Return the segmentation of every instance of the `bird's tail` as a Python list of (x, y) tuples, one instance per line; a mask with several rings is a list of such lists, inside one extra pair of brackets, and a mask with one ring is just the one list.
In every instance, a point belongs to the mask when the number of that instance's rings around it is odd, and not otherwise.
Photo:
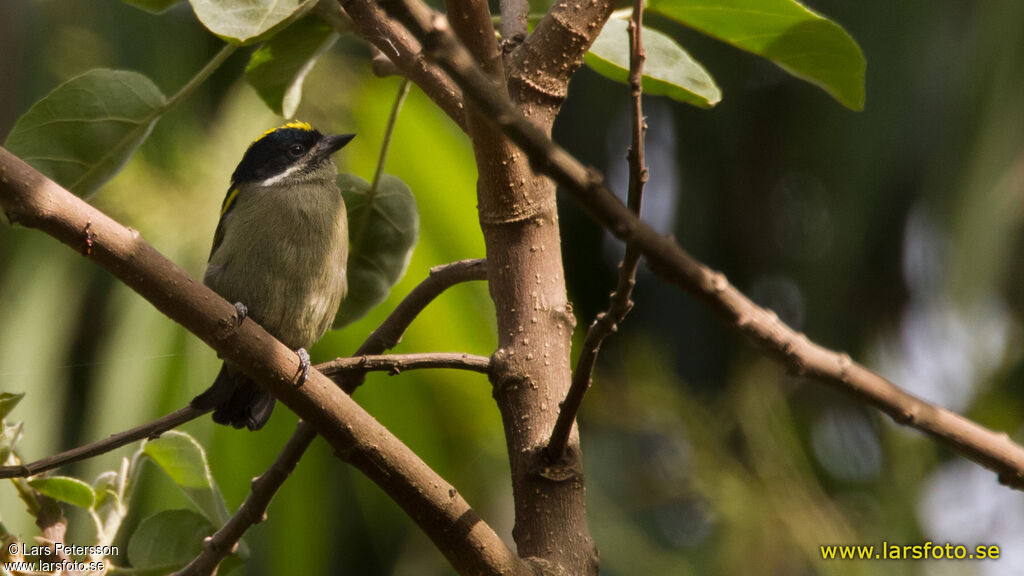
[(274, 397), (268, 392), (247, 377), (240, 371), (225, 363), (214, 382), (208, 389), (194, 398), (191, 402), (192, 407), (204, 410), (214, 409), (213, 420), (220, 424), (228, 424), (236, 428), (246, 427), (251, 430), (257, 430), (263, 427), (271, 416), (275, 403)]

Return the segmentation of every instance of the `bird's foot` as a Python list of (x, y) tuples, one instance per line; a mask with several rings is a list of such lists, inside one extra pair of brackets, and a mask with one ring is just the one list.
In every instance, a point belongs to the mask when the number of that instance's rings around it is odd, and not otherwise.
[(299, 348), (295, 351), (299, 359), (299, 368), (297, 374), (297, 379), (296, 388), (301, 387), (306, 382), (311, 364), (310, 361), (310, 357), (307, 351), (303, 348)]
[(246, 306), (241, 302), (235, 302), (234, 306), (236, 310), (236, 327), (240, 326), (247, 317), (248, 315), (248, 310)]

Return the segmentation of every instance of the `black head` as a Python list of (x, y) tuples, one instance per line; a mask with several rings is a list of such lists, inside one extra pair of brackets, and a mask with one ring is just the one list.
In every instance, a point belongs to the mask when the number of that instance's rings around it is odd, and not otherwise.
[(331, 155), (350, 141), (355, 135), (324, 135), (305, 122), (292, 121), (284, 125), (266, 132), (249, 146), (232, 176), (232, 185), (244, 182), (262, 182), (282, 174), (290, 169), (314, 168), (322, 162), (329, 160)]

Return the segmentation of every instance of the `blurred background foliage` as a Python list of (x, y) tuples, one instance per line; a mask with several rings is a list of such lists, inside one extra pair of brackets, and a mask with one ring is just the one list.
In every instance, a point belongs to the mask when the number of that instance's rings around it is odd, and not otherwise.
[[(649, 97), (647, 219), (812, 339), (848, 352), (911, 391), (1024, 441), (1021, 334), (1024, 183), (1024, 2), (814, 0), (806, 3), (846, 27), (868, 60), (866, 111), (854, 113), (763, 61), (654, 17), (648, 22), (685, 38), (685, 46), (717, 78), (724, 100), (709, 112)], [(591, 526), (601, 552), (602, 574), (936, 574), (1014, 575), (1024, 573), (1024, 495), (998, 486), (994, 476), (822, 385), (783, 375), (688, 297), (644, 271), (635, 295), (637, 305), (620, 332), (607, 342), (581, 417)], [(211, 382), (219, 364), (213, 352), (102, 271), (41, 233), (0, 226), (0, 390), (28, 393), (11, 418), (26, 422), (21, 450), (30, 460), (127, 428), (181, 406)], [(251, 138), (279, 122), (241, 78), (251, 48), (237, 52), (199, 91), (162, 119), (128, 167), (91, 200), (199, 278), (229, 175)], [(5, 0), (0, 9), (0, 136), (36, 100), (73, 75), (99, 66), (147, 73), (166, 94), (175, 91), (221, 47), (196, 21), (185, 3), (157, 17), (115, 1)], [(442, 557), (394, 504), (317, 442), (271, 506), (268, 520), (246, 535), (253, 555), (244, 574), (451, 574)], [(486, 380), (476, 374), (424, 371), (395, 376), (371, 375), (355, 398), (453, 484), (502, 535), (512, 533), (511, 494), (501, 425)], [(350, 353), (434, 264), (485, 255), (475, 212), (475, 169), (467, 139), (414, 88), (399, 120), (387, 169), (407, 182), (419, 199), (421, 237), (407, 274), (386, 303), (346, 330), (330, 333), (312, 351), (315, 362)], [(370, 179), (398, 79), (373, 77), (363, 43), (344, 36), (310, 74), (298, 116), (324, 129), (359, 133), (339, 158), (342, 169)], [(626, 190), (628, 90), (583, 68), (574, 80), (554, 137), (583, 160), (606, 171), (615, 189)], [(258, 435), (216, 427), (206, 418), (183, 427), (207, 446), (214, 475), (233, 510), (294, 429), (296, 416), (282, 407)], [(484, 284), (457, 287), (426, 310), (396, 351), (491, 352), (495, 344), (493, 311)], [(621, 249), (566, 198), (560, 205), (568, 284), (581, 332), (607, 301)], [(823, 562), (819, 544), (912, 544), (926, 541), (1000, 545), (1001, 560), (984, 562)], [(188, 505), (166, 477), (151, 472), (133, 503), (129, 525), (167, 507)], [(0, 484), (0, 519), (27, 541), (35, 531), (9, 483)], [(62, 471), (90, 480), (131, 451), (131, 447)], [(72, 543), (88, 542), (89, 523), (72, 515)]]

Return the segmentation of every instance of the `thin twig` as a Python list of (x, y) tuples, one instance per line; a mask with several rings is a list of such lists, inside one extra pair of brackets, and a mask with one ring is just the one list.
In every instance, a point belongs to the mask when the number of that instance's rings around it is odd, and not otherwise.
[(411, 84), (409, 78), (403, 78), (393, 104), (382, 141), (378, 161), (373, 178), (369, 195), (372, 199), (378, 188), (380, 180), (383, 174), (389, 150), (399, 113), (408, 94)]
[[(634, 241), (628, 241), (626, 245), (624, 258), (620, 265), (616, 289), (611, 295), (608, 309), (598, 314), (588, 330), (568, 393), (561, 404), (559, 415), (552, 432), (546, 451), (549, 461), (558, 462), (565, 454), (573, 426), (585, 395), (591, 384), (592, 375), (601, 346), (605, 338), (616, 331), (634, 305), (631, 296), (636, 283), (636, 276), (641, 254)], [(642, 105), (642, 88), (643, 66), (646, 56), (642, 41), (643, 0), (634, 0), (632, 14), (628, 28), (630, 42), (630, 70), (628, 79), (631, 90), (632, 142), (627, 156), (630, 170), (629, 174), (628, 205), (632, 213), (638, 217), (641, 211), (643, 190), (648, 178), (648, 170), (645, 163), (644, 145), (646, 128)]]
[(997, 473), (1001, 483), (1024, 490), (1024, 449), (1003, 433), (994, 432), (958, 414), (915, 397), (841, 353), (824, 348), (786, 325), (773, 312), (759, 307), (727, 281), (722, 273), (712, 270), (683, 250), (673, 238), (663, 236), (637, 218), (605, 185), (599, 173), (579, 162), (518, 111), (501, 88), (494, 84), (452, 34), (446, 20), (421, 3), (410, 0), (392, 0), (403, 4), (400, 12), (409, 16), (407, 28), (421, 39), (427, 52), (455, 79), (468, 101), (472, 101), (524, 151), (534, 169), (554, 179), (583, 206), (593, 218), (623, 241), (634, 241), (655, 273), (694, 295), (732, 327), (791, 373), (814, 379), (849, 393), (892, 417), (898, 423), (911, 426)]
[(471, 371), (487, 374), (490, 368), (490, 358), (463, 353), (416, 353), (418, 354), (386, 355), (367, 355), (341, 358), (316, 366), (323, 374), (335, 380), (345, 378), (353, 374), (374, 371), (385, 371), (394, 376), (405, 371), (421, 369), (455, 369)]
[[(366, 339), (353, 356), (378, 354), (397, 346), (407, 328), (429, 303), (450, 287), (465, 282), (486, 280), (486, 261), (482, 259), (474, 259), (455, 262), (431, 268), (428, 277), (422, 281), (404, 298), (394, 310)], [(351, 395), (364, 381), (364, 375), (360, 374), (343, 380), (339, 385)]]
[[(300, 421), (296, 430), (272, 466), (253, 483), (251, 492), (241, 506), (223, 527), (210, 537), (199, 555), (172, 576), (208, 576), (228, 554), (233, 552), (239, 540), (248, 528), (262, 520), (273, 497), (283, 484), (305, 451), (316, 437), (316, 431), (306, 422)], [(396, 345), (407, 328), (429, 303), (451, 286), (464, 282), (486, 279), (485, 260), (464, 260), (432, 268), (428, 276), (409, 293), (395, 309), (362, 344), (352, 359), (340, 359), (317, 366), (318, 371), (323, 365), (326, 375), (333, 371), (332, 365), (350, 360), (358, 361), (380, 353)], [(364, 381), (365, 369), (357, 373), (335, 374), (331, 378), (350, 394)]]
[(22, 465), (0, 466), (0, 478), (28, 477), (74, 462), (94, 457), (111, 451), (127, 444), (146, 438), (154, 438), (169, 430), (175, 428), (204, 414), (209, 411), (186, 407), (134, 428), (110, 436), (102, 440), (81, 446)]
[[(188, 406), (167, 415), (129, 430), (112, 435), (105, 439), (75, 448), (37, 460), (28, 464), (0, 466), (0, 479), (6, 478), (29, 477), (71, 463), (100, 455), (141, 439), (158, 437), (163, 433), (205, 414), (209, 410), (200, 410)], [(460, 369), (488, 374), (490, 360), (484, 357), (461, 353), (420, 353), (399, 355), (365, 355), (348, 358), (340, 358), (316, 365), (317, 369), (333, 380), (339, 381), (372, 371), (385, 371), (395, 374), (408, 370), (427, 369)]]
[(297, 429), (270, 467), (263, 473), (252, 481), (250, 494), (236, 512), (212, 535), (204, 539), (201, 552), (187, 565), (171, 576), (196, 576), (213, 574), (222, 560), (236, 551), (242, 535), (252, 526), (263, 521), (270, 502), (277, 491), (294, 470), (298, 462), (317, 434), (306, 423), (300, 420)]
[(177, 92), (166, 100), (164, 104), (157, 109), (161, 113), (169, 109), (186, 98), (200, 86), (237, 50), (238, 46), (228, 43), (226, 43), (202, 69), (201, 69)]

